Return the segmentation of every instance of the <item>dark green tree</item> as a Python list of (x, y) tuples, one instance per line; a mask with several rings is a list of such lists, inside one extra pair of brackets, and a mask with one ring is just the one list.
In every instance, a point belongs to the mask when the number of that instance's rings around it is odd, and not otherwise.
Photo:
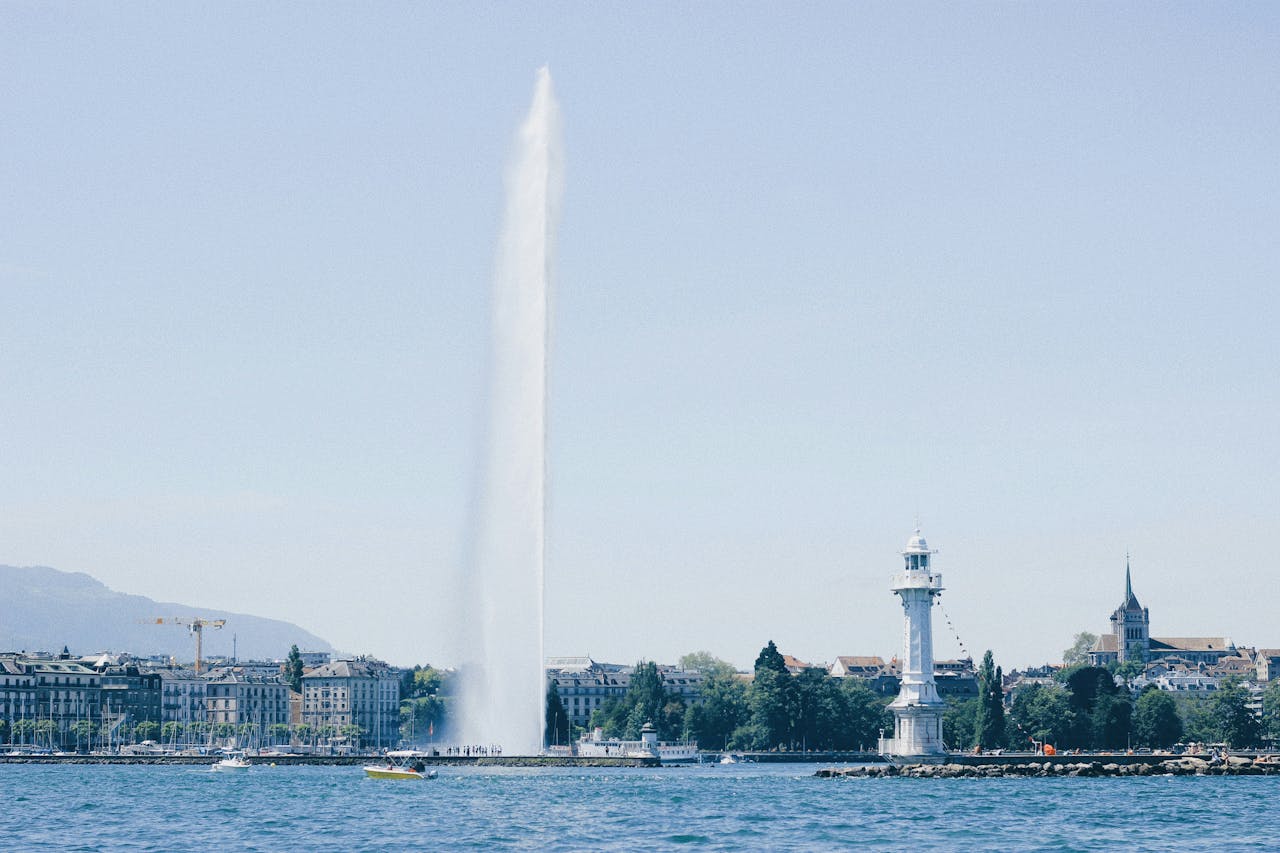
[(838, 714), (835, 679), (829, 677), (823, 669), (807, 668), (794, 677), (794, 706), (790, 741), (793, 748), (808, 749), (829, 749), (832, 737), (832, 725)]
[(1263, 718), (1262, 723), (1263, 737), (1270, 742), (1271, 749), (1280, 743), (1280, 678), (1270, 682), (1263, 694), (1262, 705)]
[(77, 751), (83, 746), (90, 743), (96, 727), (90, 720), (78, 720), (70, 726), (71, 733), (75, 735)]
[(291, 690), (296, 693), (302, 693), (302, 680), (304, 672), (303, 663), (298, 646), (293, 644), (285, 662), (285, 680)]
[(558, 691), (558, 687), (554, 678), (549, 678), (545, 702), (544, 746), (557, 745), (568, 745), (571, 739), (571, 723)]
[(1100, 667), (1079, 667), (1067, 678), (1066, 685), (1070, 695), (1070, 706), (1074, 716), (1074, 728), (1065, 746), (1083, 748), (1102, 748), (1124, 746), (1127, 738), (1131, 707), (1126, 696), (1120, 704), (1113, 699), (1119, 694), (1112, 672)]
[(158, 723), (148, 720), (139, 722), (134, 725), (134, 736), (137, 741), (151, 740), (155, 740), (159, 734), (161, 727)]
[(406, 741), (419, 744), (428, 743), (442, 736), (448, 724), (450, 703), (450, 698), (439, 694), (432, 694), (421, 697), (403, 700), (400, 707), (400, 727), (401, 735)]
[(994, 665), (992, 652), (987, 650), (978, 671), (979, 692), (977, 712), (975, 722), (977, 744), (984, 749), (992, 749), (1002, 747), (1005, 742), (1005, 720), (1003, 700), (1003, 681), (1001, 669)]
[(1115, 750), (1125, 748), (1130, 745), (1133, 705), (1127, 692), (1112, 692), (1100, 693), (1097, 698), (1091, 716), (1091, 726), (1090, 743), (1094, 748)]
[(1165, 748), (1180, 740), (1183, 733), (1183, 724), (1177, 705), (1173, 697), (1151, 685), (1144, 689), (1135, 703), (1132, 732), (1135, 743), (1141, 746), (1156, 748)]
[(743, 680), (731, 673), (714, 673), (704, 678), (701, 689), (701, 701), (690, 705), (686, 711), (684, 737), (697, 741), (703, 749), (727, 749), (734, 732), (748, 721), (750, 713), (747, 701), (747, 687)]
[(980, 702), (978, 698), (961, 699), (953, 696), (947, 702), (943, 717), (943, 742), (949, 750), (963, 751), (972, 749), (977, 742), (977, 719)]
[(591, 719), (592, 724), (601, 726), (607, 736), (634, 740), (639, 738), (641, 729), (646, 722), (652, 722), (661, 740), (675, 740), (683, 733), (685, 719), (684, 702), (678, 694), (669, 694), (655, 663), (642, 661), (635, 666), (626, 694), (594, 712)]
[(771, 639), (761, 651), (754, 664), (754, 670), (757, 674), (765, 669), (784, 674), (789, 674), (785, 664), (785, 658), (778, 650), (774, 642)]
[(1009, 741), (1010, 746), (1018, 749), (1029, 748), (1032, 742), (1057, 746), (1069, 746), (1074, 720), (1074, 715), (1067, 690), (1056, 685), (1032, 684), (1017, 691), (1010, 708), (1009, 718), (1016, 736), (1011, 733)]
[(887, 708), (888, 700), (878, 695), (860, 678), (840, 678), (837, 688), (839, 715), (835, 721), (830, 748), (841, 750), (874, 750), (882, 731), (892, 732), (894, 723), (891, 712)]
[(1261, 722), (1248, 706), (1249, 693), (1238, 678), (1233, 677), (1223, 680), (1210, 702), (1210, 714), (1214, 727), (1217, 742), (1225, 742), (1230, 748), (1242, 748), (1255, 747), (1261, 743), (1262, 735)]
[(794, 678), (783, 668), (781, 672), (769, 665), (758, 668), (748, 692), (748, 703), (751, 710), (750, 727), (750, 748), (762, 750), (785, 748), (791, 743), (792, 726), (797, 704), (797, 693)]

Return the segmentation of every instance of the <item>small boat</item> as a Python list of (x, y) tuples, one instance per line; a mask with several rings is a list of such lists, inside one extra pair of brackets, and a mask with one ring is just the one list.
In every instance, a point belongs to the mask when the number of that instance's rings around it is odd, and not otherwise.
[(249, 769), (252, 765), (245, 757), (244, 752), (229, 752), (227, 756), (211, 765), (214, 772), (242, 770)]
[(736, 764), (737, 760), (729, 753), (725, 753), (720, 759), (719, 764)]
[(427, 771), (417, 752), (411, 751), (393, 751), (387, 753), (387, 760), (386, 764), (364, 765), (363, 769), (369, 778), (394, 780), (433, 779), (437, 777), (437, 771), (433, 770)]

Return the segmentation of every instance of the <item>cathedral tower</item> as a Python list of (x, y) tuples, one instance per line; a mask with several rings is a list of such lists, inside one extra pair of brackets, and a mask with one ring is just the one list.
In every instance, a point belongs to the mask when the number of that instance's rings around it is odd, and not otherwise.
[(1126, 559), (1125, 600), (1110, 617), (1118, 660), (1122, 662), (1136, 660), (1145, 663), (1149, 660), (1150, 646), (1149, 623), (1149, 610), (1140, 605), (1132, 590), (1131, 577), (1128, 556)]

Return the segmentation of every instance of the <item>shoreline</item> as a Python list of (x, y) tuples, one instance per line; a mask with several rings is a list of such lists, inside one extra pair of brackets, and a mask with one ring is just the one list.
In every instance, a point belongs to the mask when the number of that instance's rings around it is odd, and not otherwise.
[[(421, 756), (417, 758), (428, 766), (537, 767), (651, 767), (662, 766), (656, 758), (536, 756)], [(16, 756), (0, 755), (0, 764), (73, 765), (162, 765), (193, 766), (212, 765), (224, 756), (218, 755), (191, 756), (167, 755), (28, 755)], [(266, 755), (248, 757), (252, 764), (263, 767), (310, 766), (360, 766), (386, 762), (385, 754), (334, 756)]]

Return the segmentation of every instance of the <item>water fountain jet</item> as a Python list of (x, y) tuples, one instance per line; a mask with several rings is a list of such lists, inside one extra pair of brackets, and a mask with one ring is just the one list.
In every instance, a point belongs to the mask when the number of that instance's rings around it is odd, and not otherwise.
[(471, 598), (465, 618), (473, 621), (472, 659), (463, 678), (460, 736), (465, 744), (500, 745), (506, 755), (535, 755), (543, 746), (545, 679), (543, 667), (543, 591), (546, 542), (546, 419), (549, 294), (562, 185), (560, 119), (548, 68), (538, 70), (532, 105), (517, 134), (514, 155), (507, 174), (505, 211), (493, 282), (492, 350), (487, 447), (470, 578)]

